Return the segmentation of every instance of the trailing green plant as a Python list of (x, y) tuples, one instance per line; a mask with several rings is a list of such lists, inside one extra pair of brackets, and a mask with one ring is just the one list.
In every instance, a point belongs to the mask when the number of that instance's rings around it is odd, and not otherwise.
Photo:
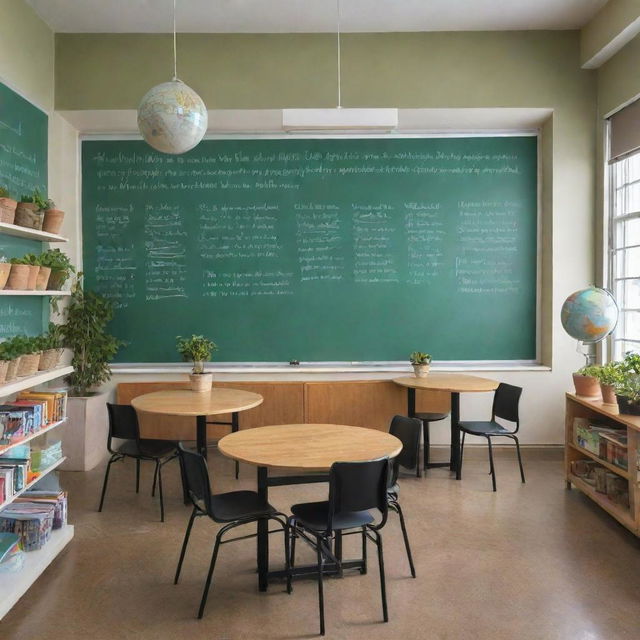
[(108, 333), (106, 327), (113, 317), (113, 304), (106, 298), (94, 292), (84, 290), (79, 278), (71, 289), (70, 303), (67, 308), (66, 322), (60, 329), (64, 338), (64, 346), (73, 350), (72, 365), (75, 371), (65, 379), (71, 387), (71, 396), (86, 396), (94, 388), (108, 381), (112, 375), (109, 363), (124, 343)]
[(201, 335), (193, 335), (187, 339), (180, 336), (176, 336), (176, 347), (178, 352), (182, 357), (184, 361), (193, 361), (193, 374), (199, 374), (204, 373), (204, 362), (209, 361), (213, 351), (217, 350), (217, 345), (209, 339)]
[(38, 189), (35, 189), (32, 195), (22, 195), (20, 201), (22, 203), (32, 203), (37, 205), (38, 210), (45, 210), (47, 207), (47, 202), (46, 198), (42, 195)]
[(9, 198), (11, 197), (9, 192), (8, 189), (4, 187), (0, 187), (0, 198)]
[(51, 268), (51, 270), (62, 274), (62, 284), (76, 271), (68, 256), (59, 249), (50, 249), (42, 253), (39, 257), (39, 265)]
[(427, 353), (416, 351), (410, 354), (409, 358), (411, 364), (416, 365), (421, 365), (430, 364), (432, 360), (432, 356)]

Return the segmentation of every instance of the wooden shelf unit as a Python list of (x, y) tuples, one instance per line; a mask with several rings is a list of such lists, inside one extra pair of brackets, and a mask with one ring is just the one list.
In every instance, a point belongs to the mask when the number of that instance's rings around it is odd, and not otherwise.
[(28, 239), (38, 240), (42, 242), (55, 243), (63, 243), (68, 242), (67, 238), (59, 235), (39, 230), (32, 229), (16, 225), (2, 222), (4, 223), (0, 223), (0, 233), (6, 235)]
[[(640, 416), (620, 414), (609, 405), (604, 405), (601, 401), (582, 398), (567, 392), (566, 397), (565, 432), (565, 476), (568, 488), (574, 486), (581, 491), (633, 533), (640, 537), (640, 492), (637, 459), (638, 443), (640, 439)], [(628, 469), (624, 469), (613, 464), (577, 445), (574, 432), (574, 421), (575, 417), (604, 420), (616, 428), (626, 429)], [(588, 483), (571, 472), (571, 462), (585, 458), (594, 460), (610, 471), (625, 479), (628, 483), (629, 495), (629, 508), (616, 503), (605, 494), (598, 492)]]

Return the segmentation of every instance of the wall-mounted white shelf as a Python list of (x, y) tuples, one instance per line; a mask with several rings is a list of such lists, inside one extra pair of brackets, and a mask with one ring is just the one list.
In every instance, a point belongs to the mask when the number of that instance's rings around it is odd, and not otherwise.
[(6, 384), (0, 385), (0, 398), (28, 389), (69, 374), (73, 372), (73, 367), (69, 366), (64, 366), (40, 372), (33, 375), (20, 378)]
[(10, 504), (18, 497), (31, 488), (40, 480), (63, 463), (67, 458), (63, 456), (51, 465), (43, 470), (31, 481), (5, 501), (0, 504), (0, 515), (3, 508)]
[(59, 555), (74, 536), (74, 525), (67, 525), (57, 530), (53, 531), (49, 540), (40, 550), (25, 552), (25, 558), (23, 567), (19, 572), (0, 574), (0, 620), (12, 608), (55, 558)]
[(0, 454), (3, 454), (9, 451), (15, 447), (26, 443), (51, 431), (66, 422), (67, 418), (65, 417), (64, 419), (50, 424), (23, 438), (11, 442), (7, 444), (0, 444)]
[(5, 223), (0, 223), (0, 233), (16, 237), (37, 240), (42, 242), (59, 243), (69, 242), (67, 238), (59, 235), (37, 230), (31, 229), (17, 225)]
[(22, 290), (2, 289), (0, 291), (0, 295), (9, 296), (71, 296), (71, 291), (49, 290), (42, 291), (30, 290)]

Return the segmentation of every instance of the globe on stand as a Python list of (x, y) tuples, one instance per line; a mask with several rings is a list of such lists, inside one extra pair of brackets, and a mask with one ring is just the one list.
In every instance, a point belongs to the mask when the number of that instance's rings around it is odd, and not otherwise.
[(138, 127), (145, 141), (156, 150), (172, 154), (181, 154), (195, 147), (202, 139), (207, 130), (208, 116), (205, 104), (196, 92), (178, 79), (157, 85), (148, 91), (143, 98), (138, 109)]
[[(611, 293), (604, 289), (592, 286), (572, 293), (565, 301), (561, 310), (561, 322), (563, 327), (568, 334), (586, 346), (592, 345), (606, 338), (616, 327), (619, 312), (617, 304)], [(584, 353), (588, 365), (592, 357), (590, 353)]]

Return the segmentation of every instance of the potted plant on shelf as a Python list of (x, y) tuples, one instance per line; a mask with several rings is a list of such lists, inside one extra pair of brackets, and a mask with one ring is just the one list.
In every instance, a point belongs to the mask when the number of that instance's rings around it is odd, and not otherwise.
[(38, 368), (42, 372), (53, 368), (57, 366), (63, 351), (63, 331), (62, 326), (50, 322), (48, 332), (39, 337), (39, 345), (42, 352)]
[(616, 386), (622, 382), (623, 375), (621, 371), (621, 363), (612, 361), (598, 367), (594, 374), (597, 378), (599, 382), (602, 396), (603, 403), (613, 405), (617, 405), (616, 394)]
[(9, 382), (14, 381), (17, 377), (17, 373), (21, 358), (19, 351), (14, 344), (11, 337), (0, 344), (0, 359), (7, 362), (7, 369), (5, 375), (5, 382)]
[(191, 388), (194, 392), (206, 392), (211, 390), (212, 384), (212, 374), (204, 372), (204, 363), (210, 360), (212, 354), (217, 348), (215, 343), (201, 335), (193, 335), (187, 339), (177, 335), (177, 349), (184, 361), (189, 361), (193, 362), (192, 372), (189, 377), (190, 378)]
[(27, 290), (36, 290), (37, 288), (38, 278), (40, 270), (39, 258), (36, 254), (30, 253), (29, 254), (25, 254), (24, 259), (29, 266), (30, 267), (29, 276), (27, 284)]
[(576, 395), (587, 398), (596, 398), (600, 397), (600, 385), (598, 377), (600, 366), (598, 365), (586, 365), (573, 374), (573, 379)]
[(16, 290), (28, 290), (28, 286), (31, 272), (31, 267), (27, 259), (14, 257), (10, 259), (11, 268), (5, 288), (5, 289)]
[(38, 189), (35, 189), (32, 195), (22, 195), (21, 199), (16, 208), (14, 223), (19, 226), (36, 230), (41, 230), (43, 225), (44, 213), (47, 205), (46, 200), (40, 193)]
[(5, 346), (6, 342), (0, 342), (0, 384), (4, 384), (6, 380), (7, 373), (10, 361), (8, 351)]
[(53, 200), (49, 199), (46, 202), (46, 207), (44, 211), (44, 217), (42, 229), (43, 231), (54, 234), (59, 234), (65, 214), (63, 210), (57, 209)]
[(11, 263), (7, 260), (6, 256), (0, 254), (0, 289), (4, 289), (10, 274), (11, 268)]
[(106, 328), (113, 316), (113, 305), (109, 300), (93, 292), (84, 290), (79, 279), (72, 288), (69, 304), (66, 310), (66, 321), (57, 331), (61, 332), (64, 346), (73, 350), (71, 364), (75, 370), (65, 379), (70, 387), (67, 408), (68, 423), (62, 433), (62, 443), (67, 459), (61, 468), (70, 471), (88, 471), (98, 465), (105, 458), (107, 433), (106, 393), (97, 390), (112, 377), (109, 363), (123, 343), (107, 332)]
[(413, 366), (415, 378), (426, 377), (429, 371), (431, 360), (432, 362), (432, 356), (427, 353), (417, 351), (410, 353), (410, 362)]
[(14, 199), (11, 198), (8, 190), (4, 187), (0, 187), (0, 222), (4, 223), (13, 224), (14, 222), (17, 203)]
[(72, 264), (68, 256), (57, 248), (45, 251), (40, 256), (40, 264), (51, 269), (50, 275), (47, 285), (47, 290), (61, 290), (64, 285), (71, 275), (75, 272), (75, 268)]

